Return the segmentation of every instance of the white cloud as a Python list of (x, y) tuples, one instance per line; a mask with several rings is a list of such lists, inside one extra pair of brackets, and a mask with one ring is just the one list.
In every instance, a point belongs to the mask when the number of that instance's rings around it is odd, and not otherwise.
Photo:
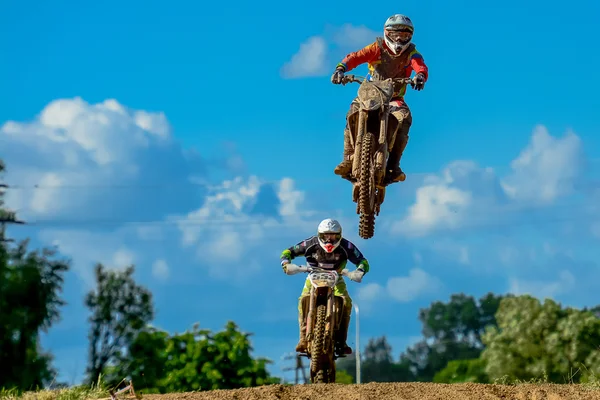
[(133, 252), (129, 250), (124, 248), (120, 248), (113, 256), (112, 263), (113, 266), (120, 269), (123, 269), (135, 263), (135, 256)]
[[(183, 216), (172, 216), (171, 219), (176, 222), (180, 230), (184, 247), (193, 248), (199, 259), (204, 261), (211, 276), (223, 278), (233, 273), (241, 277), (260, 268), (255, 257), (264, 255), (254, 250), (290, 233), (297, 235), (304, 230), (312, 229), (317, 222), (306, 219), (313, 214), (309, 211), (300, 211), (305, 194), (295, 189), (293, 180), (285, 178), (275, 183), (264, 182), (254, 175), (246, 179), (239, 177), (210, 188), (211, 194), (206, 197), (203, 206)], [(232, 264), (245, 265), (232, 269), (223, 266)]]
[[(254, 176), (229, 180), (212, 187), (206, 168), (214, 165), (229, 172), (242, 170), (245, 164), (234, 155), (225, 160), (201, 158), (198, 152), (181, 148), (171, 136), (171, 129), (164, 113), (130, 109), (111, 99), (93, 105), (78, 98), (53, 100), (31, 121), (9, 121), (0, 127), (0, 148), (6, 151), (7, 181), (20, 187), (9, 191), (7, 201), (9, 207), (17, 209), (21, 218), (40, 228), (38, 234), (43, 243), (59, 245), (61, 253), (73, 257), (75, 271), (88, 287), (93, 284), (93, 267), (96, 262), (119, 268), (137, 262), (143, 268), (145, 260), (135, 255), (149, 256), (147, 251), (135, 251), (126, 246), (142, 246), (142, 241), (160, 241), (162, 245), (154, 248), (154, 258), (160, 258), (161, 246), (178, 238), (167, 231), (171, 223), (180, 229), (185, 244), (193, 247), (199, 256), (197, 262), (207, 266), (212, 276), (222, 276), (227, 272), (221, 264), (244, 263), (240, 275), (262, 268), (256, 258), (246, 256), (253, 250), (265, 245), (265, 238), (281, 237), (281, 230), (302, 229), (304, 219), (311, 215), (303, 210), (304, 193), (296, 188), (292, 179), (285, 178), (278, 182), (265, 182)], [(164, 278), (170, 273), (165, 259), (143, 272)], [(234, 144), (225, 141), (223, 153), (229, 156), (236, 150)]]
[(285, 178), (280, 181), (279, 186), (278, 197), (280, 201), (280, 207), (279, 211), (282, 216), (293, 216), (299, 213), (299, 207), (303, 202), (305, 197), (303, 192), (295, 189), (294, 181), (290, 178)]
[[(340, 27), (327, 27), (322, 35), (314, 36), (311, 37), (301, 44), (299, 49), (281, 69), (281, 75), (285, 78), (297, 78), (327, 75), (348, 51), (357, 51), (368, 44), (373, 42), (378, 34), (364, 25), (356, 26), (349, 24), (345, 24)], [(332, 61), (335, 57), (336, 61)]]
[(164, 259), (158, 259), (153, 263), (152, 268), (152, 273), (155, 278), (161, 280), (166, 280), (169, 276), (170, 273), (168, 264), (167, 263)]
[(516, 200), (546, 203), (554, 201), (557, 197), (568, 194), (573, 190), (574, 184), (583, 166), (583, 147), (580, 138), (572, 132), (568, 132), (563, 138), (552, 137), (544, 126), (537, 126), (534, 131), (530, 143), (511, 164), (513, 174), (504, 180), (503, 185), (507, 193)]
[(436, 278), (430, 275), (425, 271), (419, 268), (414, 268), (409, 271), (409, 275), (405, 277), (395, 277), (389, 278), (386, 287), (388, 294), (397, 301), (402, 302), (409, 302), (425, 294), (436, 292), (441, 287), (441, 282)]
[(321, 37), (315, 36), (308, 39), (301, 44), (298, 52), (292, 56), (291, 60), (284, 65), (281, 70), (282, 76), (286, 78), (295, 78), (313, 76), (320, 76), (328, 71), (327, 58), (327, 42)]
[(49, 188), (46, 190), (38, 190), (33, 193), (30, 200), (30, 206), (32, 211), (37, 214), (48, 215), (56, 213), (60, 210), (61, 204), (55, 200), (58, 193), (58, 187), (66, 183), (64, 181), (58, 174), (51, 172), (41, 176), (40, 182), (40, 186), (47, 187)]
[(375, 38), (381, 34), (372, 30), (364, 25), (355, 26), (347, 23), (338, 28), (333, 28), (331, 34), (331, 41), (339, 47), (353, 49), (355, 51), (375, 41)]
[(515, 295), (528, 294), (541, 299), (548, 298), (555, 298), (560, 295), (570, 292), (575, 287), (576, 279), (574, 275), (569, 270), (562, 270), (559, 274), (558, 279), (554, 281), (544, 280), (527, 280), (515, 278), (511, 278), (509, 281), (509, 292), (515, 294)]
[(410, 207), (407, 218), (403, 220), (401, 224), (396, 225), (393, 231), (404, 233), (413, 236), (420, 236), (434, 229), (441, 227), (455, 228), (459, 226), (463, 219), (462, 211), (472, 203), (471, 193), (443, 185), (428, 185), (422, 187), (417, 190), (415, 204)]
[(360, 286), (358, 290), (358, 298), (361, 302), (365, 302), (369, 303), (376, 299), (381, 298), (382, 288), (380, 284), (374, 283), (367, 283), (363, 286)]
[(481, 168), (471, 161), (454, 161), (444, 168), (439, 176), (430, 176), (425, 179), (423, 186), (417, 189), (415, 202), (401, 221), (391, 225), (391, 232), (410, 237), (422, 237), (438, 231), (453, 230), (491, 223), (507, 223), (520, 212), (554, 202), (558, 198), (571, 192), (580, 172), (583, 158), (581, 141), (575, 134), (569, 133), (562, 138), (553, 138), (544, 127), (538, 126), (534, 131), (530, 143), (512, 163), (512, 173), (504, 179), (500, 179), (491, 168)]
[(402, 276), (390, 277), (384, 287), (377, 283), (370, 283), (359, 288), (358, 293), (358, 299), (364, 304), (368, 304), (374, 300), (383, 298), (381, 296), (386, 296), (400, 303), (408, 303), (424, 295), (437, 292), (442, 286), (441, 281), (420, 268), (412, 268), (409, 272), (408, 276)]
[[(191, 181), (194, 176), (196, 180), (206, 178), (207, 162), (198, 152), (185, 150), (172, 138), (170, 126), (164, 113), (129, 109), (112, 98), (96, 104), (89, 103), (78, 97), (51, 101), (32, 121), (9, 121), (0, 126), (0, 144), (7, 167), (6, 181), (17, 187), (7, 192), (7, 205), (19, 211), (19, 215), (29, 222), (48, 219), (66, 221), (85, 219), (120, 221), (133, 217), (144, 220), (155, 219), (159, 213), (182, 212), (196, 206), (203, 196), (202, 185)], [(225, 169), (240, 168), (239, 162), (215, 161), (210, 164)], [(233, 149), (225, 149), (224, 153), (229, 155)]]

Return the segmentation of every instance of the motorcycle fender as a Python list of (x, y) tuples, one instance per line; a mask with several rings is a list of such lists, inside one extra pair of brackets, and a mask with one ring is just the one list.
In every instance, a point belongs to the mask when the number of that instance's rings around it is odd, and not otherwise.
[(361, 111), (358, 118), (356, 137), (357, 139), (354, 153), (352, 170), (353, 176), (357, 177), (359, 172), (360, 164), (360, 158), (362, 143), (362, 138), (366, 131), (367, 113), (362, 111)]

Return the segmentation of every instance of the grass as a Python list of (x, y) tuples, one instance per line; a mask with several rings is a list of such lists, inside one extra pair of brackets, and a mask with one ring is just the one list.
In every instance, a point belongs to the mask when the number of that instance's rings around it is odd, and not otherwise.
[[(0, 389), (0, 400), (82, 400), (107, 398), (110, 399), (110, 395), (108, 389), (99, 378), (98, 382), (89, 386), (81, 385), (68, 388), (56, 389), (45, 389), (36, 391), (20, 392), (16, 389), (12, 390)], [(573, 378), (580, 372), (580, 368), (565, 379), (565, 384), (572, 384), (580, 386), (587, 390), (600, 390), (600, 378), (593, 371), (589, 371), (583, 366), (587, 373), (583, 382), (575, 383)], [(494, 380), (493, 384), (506, 385), (537, 384), (551, 384), (545, 371), (542, 377), (529, 379), (530, 380), (512, 379), (507, 376)], [(285, 386), (292, 386), (288, 382)], [(118, 398), (125, 398), (122, 394)], [(142, 393), (137, 393), (138, 396)]]
[(2, 390), (0, 393), (0, 399), (13, 400), (72, 400), (95, 399), (110, 397), (107, 391), (102, 389), (81, 387), (76, 387), (52, 390), (43, 390), (35, 392), (28, 392), (20, 393), (10, 390)]
[(6, 389), (0, 389), (0, 400), (80, 400), (88, 399), (111, 398), (108, 390), (102, 382), (100, 378), (97, 383), (89, 386), (81, 385), (68, 388), (56, 389), (45, 389), (36, 391), (20, 392), (15, 389), (8, 390)]
[[(600, 390), (600, 378), (594, 372), (589, 370), (582, 363), (582, 367), (587, 371), (585, 378), (579, 382), (574, 381), (575, 376), (581, 372), (579, 368), (566, 377), (564, 384), (568, 384), (579, 385), (585, 389), (590, 390)], [(535, 384), (548, 384), (557, 383), (549, 381), (547, 373), (544, 370), (543, 377), (533, 378), (528, 380), (512, 379), (510, 377), (506, 376), (494, 380), (493, 384), (508, 385)]]

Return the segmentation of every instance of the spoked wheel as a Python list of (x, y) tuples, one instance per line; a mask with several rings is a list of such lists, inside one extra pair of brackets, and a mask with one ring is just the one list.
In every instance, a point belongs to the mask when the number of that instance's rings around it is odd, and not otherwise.
[(314, 329), (314, 334), (313, 345), (311, 351), (311, 364), (310, 373), (312, 383), (335, 383), (335, 364), (332, 368), (332, 362), (331, 358), (328, 354), (327, 347), (326, 331), (327, 313), (326, 305), (322, 304), (317, 306), (316, 315), (316, 321)]
[(360, 159), (359, 210), (360, 208), (359, 231), (359, 235), (364, 239), (372, 238), (374, 234), (375, 218), (375, 202), (377, 195), (375, 181), (374, 164), (372, 159), (372, 155), (375, 135), (367, 132), (362, 138)]

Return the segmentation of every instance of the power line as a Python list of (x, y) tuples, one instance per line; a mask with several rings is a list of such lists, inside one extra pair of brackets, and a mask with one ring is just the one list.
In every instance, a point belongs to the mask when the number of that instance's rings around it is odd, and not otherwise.
[[(89, 219), (57, 219), (35, 220), (28, 222), (29, 226), (49, 227), (64, 226), (89, 226), (112, 225), (124, 226), (129, 225), (152, 225), (163, 226), (167, 225), (188, 226), (223, 226), (227, 225), (262, 226), (270, 222), (289, 222), (288, 218), (279, 216), (247, 215), (237, 218), (193, 217), (181, 216), (162, 219), (127, 219), (119, 218), (111, 219), (107, 218)], [(550, 223), (563, 222), (570, 220), (589, 219), (599, 210), (590, 210), (586, 211), (581, 209), (581, 204), (563, 204), (546, 208), (528, 207), (518, 207), (494, 208), (490, 211), (472, 212), (467, 212), (467, 217), (475, 217), (472, 221), (490, 214), (495, 214), (495, 218), (503, 218), (503, 214), (513, 215), (520, 220), (514, 221), (505, 219), (492, 222), (487, 221), (482, 223), (472, 222), (460, 225), (460, 229), (511, 226), (518, 226), (532, 224), (542, 225)], [(578, 212), (560, 215), (555, 212), (553, 217), (529, 215), (530, 216), (516, 215), (527, 211), (544, 213), (561, 210), (562, 209), (574, 209)], [(350, 213), (342, 213), (336, 212), (337, 218), (348, 217)], [(382, 215), (387, 219), (391, 216), (382, 211)], [(352, 217), (359, 218), (356, 214), (352, 213)], [(306, 221), (303, 217), (298, 218), (302, 221)], [(450, 232), (454, 228), (448, 228)]]
[[(7, 185), (7, 189), (12, 190), (32, 190), (47, 189), (51, 190), (62, 189), (91, 189), (95, 188), (102, 189), (154, 189), (172, 187), (196, 186), (209, 188), (220, 189), (223, 182), (216, 183), (196, 182), (186, 182), (168, 183), (160, 183), (146, 184), (142, 183), (128, 184), (82, 184), (78, 185), (66, 184), (47, 185), (43, 184), (17, 185)], [(288, 178), (294, 181), (294, 183), (335, 183), (350, 184), (349, 182), (336, 176), (327, 178), (314, 178), (300, 179), (288, 177), (283, 177), (277, 180), (266, 180), (258, 179), (258, 183), (263, 184), (281, 184), (282, 180)], [(411, 176), (422, 176), (433, 175), (434, 173), (424, 173), (412, 173)], [(232, 181), (235, 179), (228, 179), (225, 181)]]
[[(224, 182), (231, 182), (235, 180), (234, 178), (216, 182), (168, 182), (113, 184), (94, 184), (90, 183), (80, 184), (42, 184), (36, 183), (24, 185), (25, 184), (0, 184), (0, 189), (9, 190), (41, 190), (106, 189), (159, 189), (173, 187), (203, 187), (216, 190), (221, 189)], [(295, 183), (325, 183), (349, 185), (349, 182), (336, 176), (315, 178), (296, 178), (283, 176), (281, 179), (263, 179), (257, 178), (258, 183), (263, 184), (280, 184), (285, 179), (290, 179)], [(407, 174), (408, 178), (413, 177), (438, 177), (442, 174), (443, 170), (430, 172), (415, 172)], [(577, 187), (600, 186), (600, 181), (591, 181), (583, 183), (574, 183), (572, 178), (566, 178), (560, 181), (572, 183)], [(391, 186), (401, 188), (404, 184)], [(245, 177), (243, 183), (249, 183)]]

